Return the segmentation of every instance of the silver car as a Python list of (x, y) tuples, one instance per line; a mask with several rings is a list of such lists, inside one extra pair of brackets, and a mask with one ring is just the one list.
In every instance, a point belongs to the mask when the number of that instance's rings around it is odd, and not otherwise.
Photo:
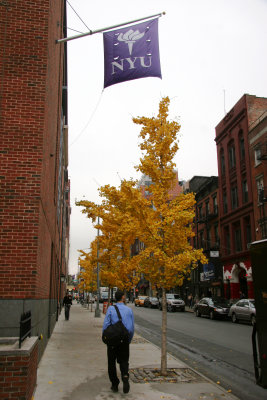
[(234, 323), (236, 323), (240, 320), (247, 321), (253, 324), (256, 322), (256, 317), (255, 300), (251, 299), (242, 299), (230, 307), (229, 315)]
[[(185, 302), (180, 298), (178, 294), (167, 293), (166, 295), (167, 309), (169, 312), (178, 310), (181, 311), (185, 311)], [(162, 310), (162, 298), (160, 298), (159, 301), (159, 309)]]

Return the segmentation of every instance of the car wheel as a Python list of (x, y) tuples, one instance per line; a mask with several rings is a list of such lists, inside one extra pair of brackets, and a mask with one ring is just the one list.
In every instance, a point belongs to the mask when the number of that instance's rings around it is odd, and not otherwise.
[(210, 319), (213, 320), (215, 319), (214, 311), (212, 309), (210, 312)]
[(167, 311), (170, 312), (172, 311), (172, 309), (171, 305), (167, 305)]
[(254, 325), (256, 324), (256, 316), (255, 315), (251, 315), (251, 324)]
[(201, 317), (201, 314), (197, 308), (195, 314), (197, 317)]
[(182, 307), (181, 312), (184, 312), (185, 310), (185, 308), (183, 308)]
[(233, 323), (237, 323), (238, 321), (238, 320), (235, 313), (233, 313), (231, 317)]
[(137, 307), (137, 304), (135, 302), (135, 307)]
[(150, 303), (148, 306), (151, 310), (152, 306)]

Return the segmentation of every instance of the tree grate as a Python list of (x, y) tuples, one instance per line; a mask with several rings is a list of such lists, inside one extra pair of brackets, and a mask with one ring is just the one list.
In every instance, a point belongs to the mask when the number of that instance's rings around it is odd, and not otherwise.
[(167, 376), (161, 375), (160, 369), (154, 368), (138, 368), (134, 369), (130, 369), (129, 373), (130, 375), (130, 379), (135, 383), (178, 383), (182, 382), (186, 383), (195, 382), (193, 383), (206, 381), (205, 379), (189, 368), (173, 368), (167, 369)]

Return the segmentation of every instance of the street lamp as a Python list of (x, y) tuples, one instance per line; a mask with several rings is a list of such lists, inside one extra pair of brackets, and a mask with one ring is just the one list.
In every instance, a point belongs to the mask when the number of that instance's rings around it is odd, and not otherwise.
[(60, 275), (60, 279), (61, 283), (64, 283), (66, 278), (64, 274), (62, 272)]
[[(100, 295), (100, 289), (99, 272), (99, 227), (97, 230), (97, 299), (95, 313), (95, 317), (100, 317), (99, 301)], [(98, 226), (99, 224), (99, 216), (98, 218)]]

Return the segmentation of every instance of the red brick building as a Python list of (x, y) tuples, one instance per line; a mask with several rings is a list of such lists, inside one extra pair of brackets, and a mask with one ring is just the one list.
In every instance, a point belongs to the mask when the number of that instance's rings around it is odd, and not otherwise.
[(249, 126), (249, 145), (251, 169), (252, 189), (254, 212), (255, 230), (256, 240), (267, 239), (267, 109), (260, 117)]
[(220, 246), (219, 231), (218, 200), (218, 176), (207, 177), (203, 176), (194, 176), (189, 182), (189, 191), (195, 192), (196, 205), (194, 231), (195, 235), (191, 243), (194, 248), (202, 248), (209, 262), (205, 265), (200, 264), (198, 268), (194, 269), (191, 274), (191, 281), (186, 283), (185, 287), (189, 286), (185, 298), (190, 293), (196, 298), (201, 298), (201, 296), (223, 297), (223, 273), (219, 250)]
[(221, 253), (224, 272), (224, 277), (225, 293), (228, 298), (239, 298), (242, 291), (246, 297), (253, 298), (253, 288), (251, 264), (249, 255), (248, 244), (256, 239), (256, 234), (254, 212), (255, 190), (255, 170), (250, 157), (251, 146), (249, 136), (254, 136), (250, 129), (267, 109), (267, 99), (245, 94), (235, 105), (231, 110), (216, 127), (216, 138), (219, 180), (219, 218), (221, 245)]
[(1, 73), (0, 96), (0, 179), (1, 183), (0, 202), (0, 336), (19, 336), (19, 317), (23, 311), (32, 310), (32, 335), (43, 335), (45, 340), (39, 344), (42, 352), (58, 316), (60, 302), (64, 289), (60, 282), (62, 277), (67, 275), (69, 215), (68, 144), (67, 111), (67, 73), (66, 46), (56, 44), (56, 39), (66, 36), (66, 7), (65, 0), (18, 0), (14, 2), (0, 2), (0, 69)]

